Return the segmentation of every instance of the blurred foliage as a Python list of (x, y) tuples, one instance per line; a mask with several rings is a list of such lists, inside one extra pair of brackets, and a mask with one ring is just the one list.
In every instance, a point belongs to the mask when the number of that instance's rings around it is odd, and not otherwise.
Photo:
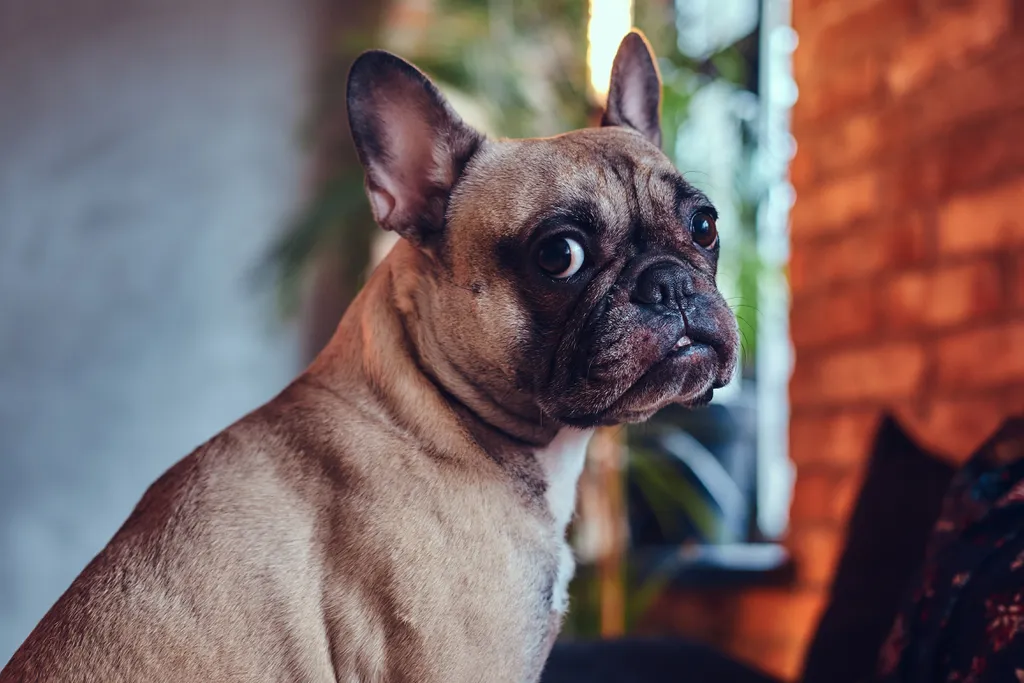
[(430, 28), (402, 50), (404, 56), (434, 78), (445, 92), (455, 91), (469, 95), (486, 116), (491, 134), (512, 137), (546, 136), (581, 127), (586, 123), (586, 80), (585, 45), (586, 3), (579, 0), (518, 0), (514, 2), (495, 0), (438, 0)]
[[(644, 500), (654, 513), (666, 537), (677, 536), (680, 516), (684, 516), (698, 529), (704, 538), (714, 535), (714, 511), (706, 499), (678, 469), (671, 467), (662, 454), (633, 445), (629, 447), (626, 462), (627, 470), (626, 474), (641, 491)], [(569, 588), (571, 608), (566, 616), (561, 633), (563, 638), (601, 638), (601, 587), (596, 565), (580, 565)], [(642, 576), (627, 552), (618, 573), (623, 584), (625, 599), (625, 614), (624, 633), (633, 633), (647, 611), (668, 586), (673, 578), (671, 556), (664, 567), (647, 568)]]
[[(482, 115), (474, 117), (462, 112), (468, 119), (486, 119), (485, 132), (510, 137), (548, 136), (586, 125), (586, 1), (576, 0), (438, 0), (429, 27), (400, 48), (401, 55), (429, 74), (446, 94), (469, 100)], [(318, 255), (329, 249), (342, 255), (343, 291), (355, 291), (361, 286), (374, 228), (364, 194), (361, 168), (343, 167), (332, 177), (323, 179), (306, 205), (291, 222), (271, 253), (271, 265), (277, 270), (281, 308), (287, 316), (296, 312), (301, 282)], [(312, 113), (303, 130), (303, 141), (310, 146), (321, 145), (317, 132), (334, 130), (343, 105), (349, 56), (375, 46), (365, 32), (348, 32), (338, 36), (336, 55), (324, 68)]]
[[(601, 586), (596, 565), (585, 565), (578, 567), (574, 578), (570, 585), (570, 609), (565, 616), (560, 637), (571, 639), (597, 639), (601, 637)], [(658, 567), (641, 574), (626, 555), (619, 572), (625, 587), (625, 619), (623, 634), (634, 634), (646, 613), (669, 586), (673, 577), (674, 557), (669, 557), (664, 567)]]
[(373, 220), (364, 190), (362, 169), (358, 169), (330, 178), (319, 187), (312, 198), (291, 222), (281, 238), (272, 249), (270, 261), (277, 274), (279, 307), (285, 315), (293, 315), (299, 307), (301, 284), (317, 258), (326, 249), (342, 255), (341, 271), (348, 291), (355, 292), (361, 284), (370, 248)]

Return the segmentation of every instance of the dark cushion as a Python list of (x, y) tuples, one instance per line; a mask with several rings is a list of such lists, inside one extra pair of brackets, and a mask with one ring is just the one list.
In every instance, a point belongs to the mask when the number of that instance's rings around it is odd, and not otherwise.
[(556, 643), (540, 683), (779, 683), (778, 681), (726, 657), (705, 646), (683, 641), (663, 639), (655, 640), (624, 639), (605, 641)]
[(864, 679), (874, 671), (879, 651), (891, 628), (904, 596), (924, 558), (926, 543), (939, 515), (942, 501), (955, 470), (911, 441), (895, 420), (886, 417), (879, 428), (861, 492), (849, 523), (847, 540), (831, 590), (831, 595), (805, 659), (803, 683), (851, 683)]

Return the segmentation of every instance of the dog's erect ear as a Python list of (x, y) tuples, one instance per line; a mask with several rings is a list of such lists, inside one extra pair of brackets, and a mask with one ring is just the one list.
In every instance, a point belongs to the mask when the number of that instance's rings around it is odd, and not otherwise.
[(606, 109), (602, 121), (603, 126), (625, 126), (638, 131), (656, 146), (661, 147), (660, 107), (661, 103), (661, 80), (652, 49), (643, 34), (637, 30), (633, 30), (622, 40), (613, 63)]
[(442, 231), (450, 193), (457, 179), (484, 138), (463, 122), (428, 78), (415, 67), (391, 53), (375, 50), (362, 54), (353, 64), (348, 77), (347, 102), (350, 126), (356, 149), (366, 172), (366, 186), (375, 219), (382, 228), (395, 231), (418, 246), (426, 246)]

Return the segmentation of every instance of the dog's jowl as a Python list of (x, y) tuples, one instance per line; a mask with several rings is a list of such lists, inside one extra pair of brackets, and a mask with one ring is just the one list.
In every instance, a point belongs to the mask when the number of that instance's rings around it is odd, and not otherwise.
[(348, 97), (352, 135), (365, 170), (368, 197), (378, 224), (404, 237), (374, 273), (318, 359), (282, 393), (187, 456), (151, 486), (121, 529), (47, 614), (0, 675), (1, 681), (286, 681), (535, 682), (565, 612), (573, 562), (565, 535), (590, 434), (597, 426), (642, 421), (668, 403), (703, 404), (730, 378), (737, 360), (737, 326), (714, 281), (719, 250), (715, 208), (685, 181), (660, 150), (660, 78), (646, 41), (635, 32), (624, 40), (616, 57), (603, 126), (543, 139), (491, 140), (465, 125), (421, 71), (387, 52), (366, 52), (350, 70)]

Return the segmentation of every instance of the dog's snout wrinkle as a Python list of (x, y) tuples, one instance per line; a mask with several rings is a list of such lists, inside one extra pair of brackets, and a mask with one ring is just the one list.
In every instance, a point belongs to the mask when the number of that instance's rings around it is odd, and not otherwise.
[(689, 338), (690, 336), (691, 326), (688, 317), (684, 308), (679, 308), (679, 314), (682, 320), (683, 331), (682, 334)]

